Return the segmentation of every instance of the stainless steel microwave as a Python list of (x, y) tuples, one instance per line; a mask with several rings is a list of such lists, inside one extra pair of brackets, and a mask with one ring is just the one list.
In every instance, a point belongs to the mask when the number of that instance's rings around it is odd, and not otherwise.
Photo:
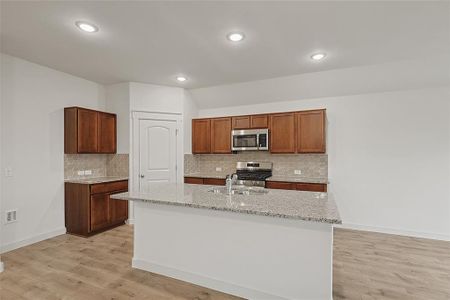
[(269, 150), (269, 129), (246, 129), (244, 130), (232, 130), (232, 151), (262, 150), (265, 151)]

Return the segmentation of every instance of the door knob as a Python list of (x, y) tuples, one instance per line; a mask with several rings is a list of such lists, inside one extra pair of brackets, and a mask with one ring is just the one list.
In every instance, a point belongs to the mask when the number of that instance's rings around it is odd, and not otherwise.
[(140, 174), (140, 178), (144, 178), (144, 175), (142, 174)]

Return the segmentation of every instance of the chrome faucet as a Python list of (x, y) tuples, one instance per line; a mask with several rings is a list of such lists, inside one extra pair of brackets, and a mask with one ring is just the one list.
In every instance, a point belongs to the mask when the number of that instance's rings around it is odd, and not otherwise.
[(231, 194), (233, 184), (235, 183), (238, 177), (236, 173), (232, 173), (234, 174), (228, 175), (226, 177), (226, 186), (227, 194)]

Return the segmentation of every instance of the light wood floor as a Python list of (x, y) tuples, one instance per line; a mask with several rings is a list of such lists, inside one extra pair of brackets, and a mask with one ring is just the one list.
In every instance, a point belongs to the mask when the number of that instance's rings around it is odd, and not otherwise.
[(366, 300), (375, 299), (428, 300), (450, 300), (450, 242), (368, 232), (338, 229), (334, 235), (333, 293), (335, 300), (346, 299), (361, 299)]
[[(6, 266), (6, 271), (0, 274), (0, 300), (19, 299), (47, 300), (58, 299), (162, 299), (193, 299), (197, 300), (220, 299), (238, 299), (238, 298), (170, 278), (130, 268), (132, 253), (132, 226), (122, 226), (87, 239), (68, 235), (64, 235), (3, 254), (2, 259)], [(399, 299), (450, 300), (450, 243), (437, 241), (339, 229), (335, 232), (334, 277), (334, 299)]]

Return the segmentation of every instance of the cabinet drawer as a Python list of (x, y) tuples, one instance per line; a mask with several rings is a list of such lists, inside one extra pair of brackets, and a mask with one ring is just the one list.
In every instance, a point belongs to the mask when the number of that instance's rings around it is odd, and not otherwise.
[(279, 189), (294, 190), (295, 188), (295, 183), (285, 182), (267, 181), (265, 185), (266, 188), (273, 189)]
[(203, 180), (203, 184), (208, 185), (225, 185), (225, 179), (208, 178), (204, 178)]
[(326, 192), (327, 190), (327, 185), (325, 184), (306, 183), (297, 183), (296, 186), (296, 190), (302, 191), (321, 192)]
[(121, 191), (126, 191), (128, 188), (128, 181), (115, 181), (117, 182), (112, 182), (97, 184), (91, 185), (91, 194), (106, 193), (116, 192)]
[(184, 177), (184, 182), (188, 184), (203, 184), (203, 178), (191, 177)]

